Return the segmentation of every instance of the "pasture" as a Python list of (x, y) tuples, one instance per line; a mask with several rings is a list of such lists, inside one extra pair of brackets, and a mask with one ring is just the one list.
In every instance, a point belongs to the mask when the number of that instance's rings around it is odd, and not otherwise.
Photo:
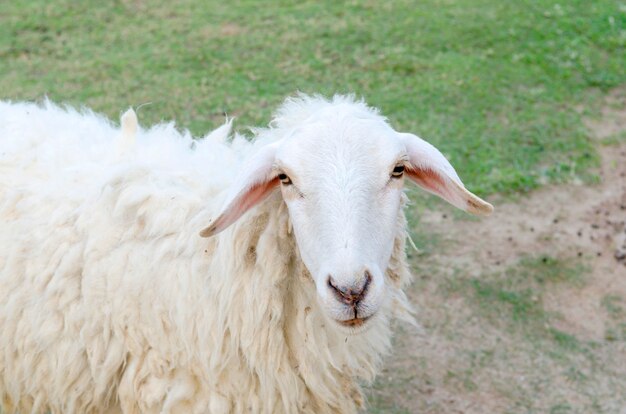
[(475, 0), (271, 2), (123, 1), (20, 0), (0, 3), (0, 100), (41, 100), (45, 95), (54, 101), (92, 108), (116, 120), (129, 105), (137, 109), (141, 125), (171, 120), (199, 137), (222, 123), (225, 115), (237, 117), (236, 128), (266, 125), (274, 108), (287, 96), (297, 91), (322, 94), (353, 93), (382, 110), (396, 129), (414, 132), (443, 150), (469, 189), (493, 203), (497, 211), (491, 218), (472, 219), (409, 185), (411, 236), (419, 250), (409, 252), (415, 281), (408, 293), (423, 329), (398, 324), (394, 348), (381, 375), (368, 393), (372, 413), (624, 413), (626, 401), (626, 3), (615, 1), (519, 1)]

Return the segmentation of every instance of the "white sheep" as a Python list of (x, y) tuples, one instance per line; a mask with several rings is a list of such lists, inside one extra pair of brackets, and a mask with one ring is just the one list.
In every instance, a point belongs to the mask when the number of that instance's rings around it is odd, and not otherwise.
[(466, 190), (450, 164), (434, 147), (413, 135), (395, 132), (376, 111), (349, 97), (322, 98), (301, 96), (286, 100), (268, 129), (260, 130), (252, 143), (237, 135), (229, 144), (230, 122), (199, 142), (177, 132), (172, 123), (138, 131), (135, 114), (127, 114), (120, 130), (98, 115), (55, 106), (0, 102), (0, 394), (4, 413), (300, 413), (354, 412), (365, 405), (360, 384), (371, 382), (390, 343), (390, 317), (412, 318), (402, 289), (410, 279), (404, 252), (406, 232), (403, 185), (405, 176), (463, 210), (487, 215), (493, 207)]

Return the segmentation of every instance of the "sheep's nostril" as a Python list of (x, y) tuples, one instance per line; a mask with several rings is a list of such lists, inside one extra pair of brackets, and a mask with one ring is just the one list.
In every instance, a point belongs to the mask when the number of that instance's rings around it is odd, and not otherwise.
[(342, 287), (335, 282), (333, 278), (329, 274), (328, 279), (328, 285), (335, 293), (341, 295), (339, 296), (345, 297), (345, 295), (349, 294), (349, 292), (346, 288)]
[(328, 279), (328, 285), (335, 294), (338, 300), (349, 305), (356, 305), (366, 295), (372, 279), (369, 272), (365, 270), (364, 276), (358, 283), (348, 286), (338, 284), (329, 274)]
[(361, 290), (361, 294), (364, 295), (367, 291), (371, 283), (372, 279), (372, 277), (369, 271), (367, 269), (364, 273), (364, 278), (363, 285)]

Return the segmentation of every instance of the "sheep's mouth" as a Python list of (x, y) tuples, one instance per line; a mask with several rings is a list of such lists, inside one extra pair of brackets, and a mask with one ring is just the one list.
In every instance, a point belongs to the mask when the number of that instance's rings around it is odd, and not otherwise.
[(358, 328), (363, 326), (370, 318), (371, 317), (358, 318), (360, 317), (355, 317), (355, 318), (347, 320), (338, 321), (340, 324), (346, 327), (351, 328)]

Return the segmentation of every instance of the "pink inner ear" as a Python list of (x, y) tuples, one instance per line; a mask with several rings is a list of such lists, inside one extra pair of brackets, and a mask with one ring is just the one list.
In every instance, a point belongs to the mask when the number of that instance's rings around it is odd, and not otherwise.
[(419, 169), (407, 168), (406, 171), (409, 175), (411, 179), (423, 188), (435, 194), (442, 196), (446, 191), (446, 186), (443, 180), (439, 174), (430, 169)]
[(228, 206), (226, 210), (207, 230), (212, 234), (218, 233), (233, 223), (243, 215), (246, 211), (266, 198), (278, 184), (280, 180), (276, 177), (269, 181), (265, 181), (255, 184), (249, 189), (235, 198), (232, 203)]
[(463, 196), (457, 192), (457, 186), (454, 185), (449, 178), (445, 177), (431, 169), (419, 169), (407, 168), (406, 171), (413, 181), (424, 189), (440, 197), (454, 205), (462, 209), (465, 209), (465, 202)]
[(271, 180), (260, 183), (254, 185), (246, 192), (242, 196), (238, 197), (236, 201), (238, 205), (236, 209), (237, 218), (244, 214), (247, 210), (261, 201), (268, 196), (273, 188), (278, 185), (279, 179), (276, 177)]

